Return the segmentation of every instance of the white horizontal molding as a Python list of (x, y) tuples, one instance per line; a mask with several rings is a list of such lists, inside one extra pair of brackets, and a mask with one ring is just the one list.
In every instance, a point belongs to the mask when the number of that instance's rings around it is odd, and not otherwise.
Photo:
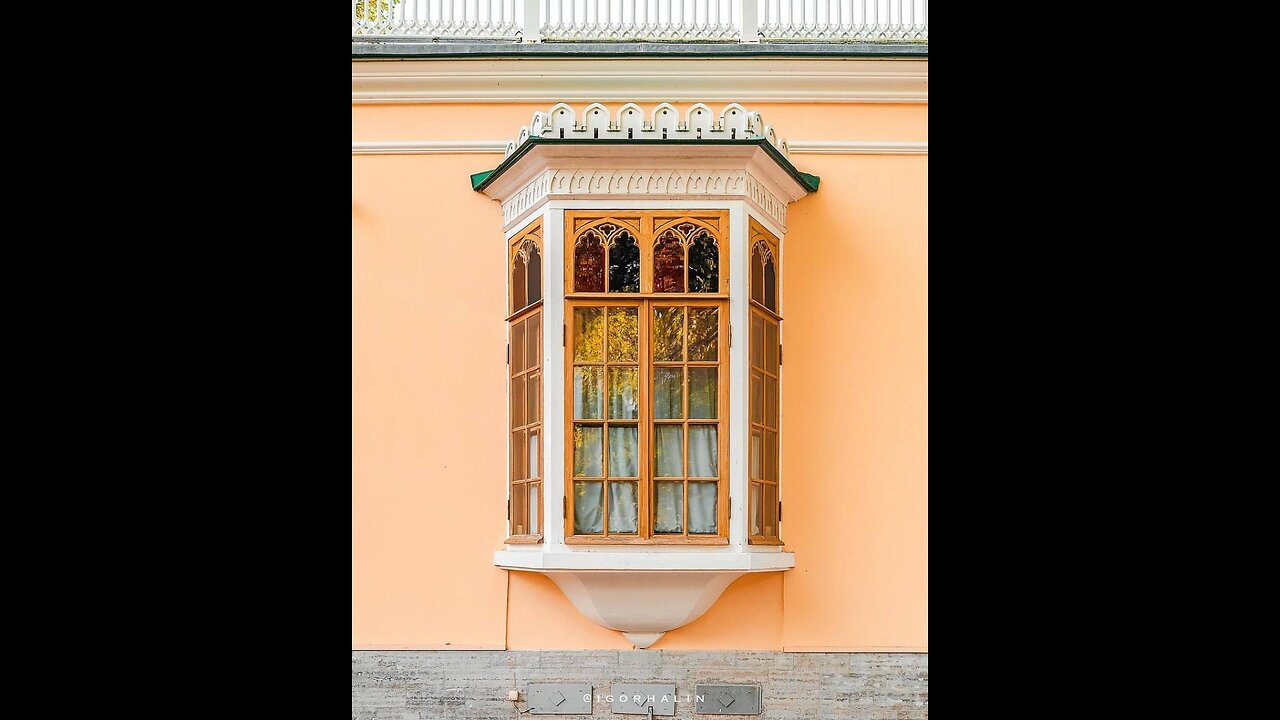
[(555, 59), (499, 58), (464, 60), (352, 62), (352, 104), (417, 103), (478, 103), (608, 101), (731, 102), (928, 103), (928, 60), (829, 58), (767, 58), (723, 59), (693, 58)]
[[(455, 141), (433, 140), (401, 140), (399, 141), (352, 141), (352, 155), (478, 154), (503, 154), (508, 141), (502, 140), (461, 140)], [(876, 141), (854, 140), (820, 141), (793, 140), (789, 142), (790, 153), (798, 154), (928, 154), (928, 141)]]
[(494, 564), (502, 569), (535, 571), (670, 572), (717, 572), (721, 571), (754, 572), (769, 572), (786, 570), (795, 567), (795, 554), (779, 549), (775, 552), (740, 552), (727, 547), (716, 550), (695, 550), (687, 548), (665, 548), (652, 546), (640, 551), (627, 552), (610, 549), (592, 548), (588, 550), (567, 549), (558, 551), (540, 548), (535, 550), (513, 549), (494, 551)]
[(352, 155), (369, 154), (382, 155), (405, 154), (436, 154), (503, 153), (508, 141), (502, 140), (408, 140), (404, 141), (352, 141)]
[(928, 141), (867, 141), (853, 140), (831, 141), (793, 141), (789, 145), (790, 153), (819, 154), (897, 154), (928, 155)]

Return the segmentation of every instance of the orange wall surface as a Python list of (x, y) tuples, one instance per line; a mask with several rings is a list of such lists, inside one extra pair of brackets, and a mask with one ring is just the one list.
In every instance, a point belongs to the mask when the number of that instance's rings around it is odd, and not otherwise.
[[(352, 155), (352, 648), (630, 648), (623, 636), (590, 622), (542, 575), (498, 570), (491, 561), (506, 535), (505, 329), (506, 255), (499, 204), (469, 188), (468, 175), (493, 168), (502, 158), (495, 154)], [(794, 570), (741, 577), (697, 622), (665, 634), (654, 649), (851, 650), (928, 649), (928, 262), (927, 155), (794, 154), (798, 169), (821, 176), (820, 191), (790, 205), (783, 258), (782, 494), (786, 548), (797, 555)], [(542, 104), (353, 105), (353, 141), (509, 139), (554, 97)], [(789, 140), (927, 140), (927, 104), (747, 104)]]

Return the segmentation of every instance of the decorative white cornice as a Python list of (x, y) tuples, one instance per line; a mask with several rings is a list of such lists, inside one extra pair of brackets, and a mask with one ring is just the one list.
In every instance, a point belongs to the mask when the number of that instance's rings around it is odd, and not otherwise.
[[(503, 154), (510, 141), (498, 140), (473, 140), (451, 141), (429, 140), (397, 140), (399, 141), (352, 142), (352, 155), (395, 155), (438, 154)], [(878, 141), (856, 140), (822, 141), (792, 140), (788, 142), (790, 154), (849, 154), (870, 155), (889, 154), (928, 155), (928, 141)]]
[(573, 59), (496, 58), (470, 60), (352, 61), (352, 104), (381, 103), (488, 103), (568, 101), (625, 102), (629, 101), (718, 102), (928, 103), (928, 60), (829, 58), (677, 58), (655, 59), (633, 57), (617, 60), (594, 58), (588, 61)]
[(603, 168), (574, 168), (565, 170), (548, 170), (539, 175), (502, 204), (504, 227), (510, 227), (522, 222), (529, 211), (546, 199), (584, 199), (602, 195), (675, 199), (744, 196), (781, 226), (786, 227), (787, 204), (748, 170), (727, 170), (688, 168), (621, 169)]
[(729, 103), (717, 113), (704, 103), (695, 103), (685, 111), (683, 121), (674, 105), (664, 102), (647, 111), (634, 103), (628, 103), (620, 107), (616, 114), (602, 103), (594, 103), (584, 108), (580, 122), (573, 107), (565, 103), (555, 104), (547, 113), (535, 112), (529, 125), (521, 127), (514, 141), (507, 144), (504, 155), (509, 156), (530, 138), (626, 141), (641, 140), (736, 140), (765, 139), (785, 156), (789, 154), (787, 141), (779, 139), (772, 126), (764, 123), (760, 113), (748, 110), (738, 103)]

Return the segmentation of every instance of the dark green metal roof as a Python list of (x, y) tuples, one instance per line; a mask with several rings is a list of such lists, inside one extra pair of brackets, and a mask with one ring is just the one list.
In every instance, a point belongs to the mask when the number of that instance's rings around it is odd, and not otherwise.
[(532, 149), (539, 145), (686, 145), (754, 145), (760, 147), (772, 158), (794, 179), (809, 192), (817, 192), (821, 178), (817, 176), (799, 171), (774, 145), (764, 138), (746, 139), (626, 139), (622, 138), (592, 139), (531, 137), (518, 147), (515, 151), (493, 170), (476, 173), (470, 176), (473, 190), (482, 191)]

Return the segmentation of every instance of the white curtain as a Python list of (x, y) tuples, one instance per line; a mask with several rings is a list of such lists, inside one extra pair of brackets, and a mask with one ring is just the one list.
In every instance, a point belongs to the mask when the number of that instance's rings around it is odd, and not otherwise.
[(609, 431), (608, 473), (610, 477), (638, 477), (638, 426), (610, 426)]
[(636, 419), (638, 415), (638, 370), (634, 368), (609, 368), (609, 409), (608, 418), (613, 419)]
[(717, 483), (698, 483), (690, 482), (689, 487), (689, 533), (714, 534), (717, 530), (716, 515)]
[(683, 477), (682, 461), (683, 457), (683, 429), (679, 426), (660, 425), (655, 427), (655, 475), (661, 477)]
[(611, 482), (609, 490), (609, 533), (633, 533), (637, 531), (638, 508), (636, 483), (630, 482)]
[(657, 495), (655, 525), (654, 532), (683, 532), (683, 502), (682, 483), (676, 482), (658, 482), (657, 487)]
[(602, 482), (575, 482), (574, 511), (574, 526), (576, 534), (603, 533)]
[(575, 425), (574, 432), (574, 475), (581, 477), (602, 477), (603, 429), (598, 426), (591, 426)]
[(537, 534), (539, 531), (539, 517), (540, 513), (539, 496), (539, 484), (531, 484), (529, 487), (529, 504), (530, 534)]
[(689, 477), (717, 477), (717, 426), (699, 425), (689, 425)]

